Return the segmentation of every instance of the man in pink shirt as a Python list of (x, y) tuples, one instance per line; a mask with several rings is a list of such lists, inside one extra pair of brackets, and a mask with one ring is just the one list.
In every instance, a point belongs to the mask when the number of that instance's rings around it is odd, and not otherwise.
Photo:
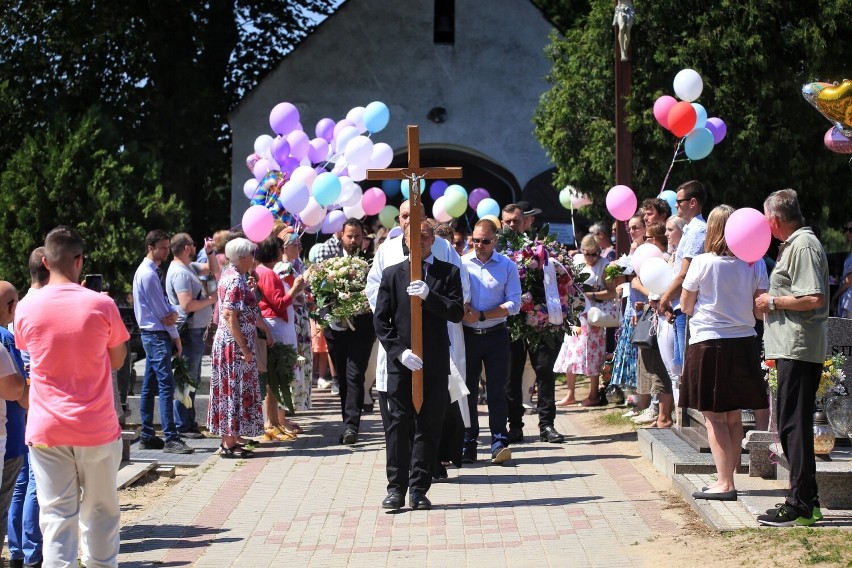
[(16, 346), (30, 353), (30, 405), (26, 435), (37, 486), (44, 540), (44, 567), (77, 565), (78, 531), (82, 534), (82, 562), (89, 568), (118, 566), (120, 511), (116, 487), (116, 476), (121, 458), (120, 428), (114, 406), (110, 372), (123, 364), (129, 335), (111, 298), (79, 286), (84, 260), (84, 241), (74, 229), (60, 225), (48, 234), (45, 241), (45, 263), (50, 272), (49, 282), (37, 295), (25, 297), (18, 306), (15, 318)]

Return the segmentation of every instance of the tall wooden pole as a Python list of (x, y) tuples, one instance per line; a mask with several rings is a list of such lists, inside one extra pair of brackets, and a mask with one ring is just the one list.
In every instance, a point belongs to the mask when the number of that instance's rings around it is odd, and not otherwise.
[[(618, 38), (619, 29), (617, 25), (613, 25), (615, 77), (615, 184), (633, 187), (632, 174), (632, 138), (626, 124), (626, 99), (631, 94), (632, 80), (632, 43), (628, 50), (626, 61), (622, 60)], [(630, 243), (624, 223), (618, 222), (616, 236), (616, 252), (618, 257), (629, 252)]]

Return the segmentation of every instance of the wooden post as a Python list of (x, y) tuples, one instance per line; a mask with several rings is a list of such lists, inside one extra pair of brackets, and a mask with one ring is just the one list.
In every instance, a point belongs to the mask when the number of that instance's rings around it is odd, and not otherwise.
[[(613, 26), (614, 36), (615, 84), (615, 184), (632, 187), (632, 138), (626, 124), (626, 99), (630, 96), (632, 85), (632, 58), (629, 52), (627, 60), (622, 60), (618, 38), (619, 29), (617, 25)], [(616, 236), (616, 253), (618, 257), (629, 252), (630, 244), (624, 222), (618, 222)], [(629, 47), (627, 51), (633, 51)]]
[[(398, 180), (407, 179), (409, 184), (410, 218), (409, 244), (412, 281), (422, 280), (422, 256), (420, 246), (421, 204), (420, 181), (426, 179), (453, 179), (462, 177), (462, 167), (432, 168), (424, 169), (420, 167), (419, 148), (419, 134), (417, 125), (408, 125), (408, 168), (367, 169), (367, 180)], [(422, 300), (416, 296), (411, 296), (411, 351), (422, 359), (423, 355), (422, 316)], [(415, 410), (419, 413), (423, 403), (423, 374), (421, 370), (412, 372), (412, 400)]]

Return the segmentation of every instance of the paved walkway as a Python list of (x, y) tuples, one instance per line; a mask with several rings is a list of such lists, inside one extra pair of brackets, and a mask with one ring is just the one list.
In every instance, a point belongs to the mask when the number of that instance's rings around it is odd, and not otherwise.
[(502, 466), (490, 465), (486, 446), (480, 446), (479, 463), (450, 471), (450, 480), (433, 485), (429, 494), (434, 510), (387, 512), (379, 506), (386, 493), (384, 444), (379, 413), (364, 416), (360, 443), (352, 447), (336, 444), (340, 431), (339, 402), (326, 391), (315, 391), (315, 409), (298, 417), (307, 432), (292, 443), (262, 446), (251, 460), (230, 460), (213, 457), (178, 484), (164, 501), (153, 506), (148, 516), (121, 531), (120, 566), (267, 567), (399, 566), (404, 560), (428, 567), (575, 566), (632, 566), (628, 547), (658, 532), (676, 528), (661, 515), (664, 504), (637, 466), (641, 458), (610, 453), (606, 438), (579, 431), (570, 413), (558, 413), (557, 428), (570, 436), (564, 445), (537, 442), (537, 417), (528, 417), (525, 433), (529, 442), (513, 447), (513, 460)]

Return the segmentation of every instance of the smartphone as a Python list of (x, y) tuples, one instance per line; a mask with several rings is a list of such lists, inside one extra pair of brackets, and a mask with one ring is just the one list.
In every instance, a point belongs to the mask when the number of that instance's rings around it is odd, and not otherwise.
[(85, 284), (88, 289), (98, 292), (102, 292), (103, 282), (103, 276), (100, 274), (87, 274), (85, 277)]

